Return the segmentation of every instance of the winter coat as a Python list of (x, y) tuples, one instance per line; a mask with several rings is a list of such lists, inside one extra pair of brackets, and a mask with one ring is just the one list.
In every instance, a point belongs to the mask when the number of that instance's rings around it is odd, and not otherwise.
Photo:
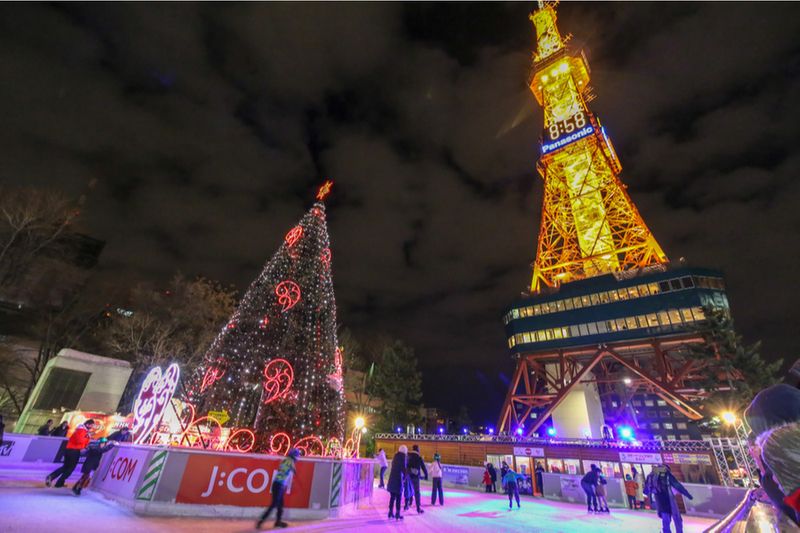
[(443, 470), (440, 461), (433, 461), (430, 466), (430, 474), (432, 478), (442, 478), (443, 474)]
[(49, 435), (50, 431), (50, 427), (46, 424), (41, 426), (40, 426), (37, 431), (37, 435), (41, 436), (45, 436)]
[(674, 476), (667, 468), (662, 466), (654, 468), (652, 472), (649, 474), (645, 483), (645, 493), (654, 497), (656, 504), (659, 517), (663, 514), (672, 514), (675, 500), (672, 488), (686, 497), (691, 500), (692, 496)]
[(65, 437), (68, 430), (68, 427), (63, 427), (60, 425), (52, 429), (50, 433), (50, 436), (59, 437)]
[(626, 494), (628, 496), (636, 497), (638, 486), (638, 484), (636, 481), (630, 480), (624, 482)]
[(89, 445), (91, 438), (88, 429), (83, 425), (79, 425), (69, 438), (66, 448), (76, 450), (83, 450)]
[(607, 493), (606, 484), (605, 482), (604, 484), (605, 479), (601, 477), (596, 487), (596, 495), (605, 497)]
[(385, 451), (381, 450), (376, 457), (381, 468), (385, 468), (388, 467), (388, 463)]
[(417, 451), (411, 450), (408, 455), (407, 464), (408, 472), (410, 476), (420, 478), (424, 473), (424, 479), (428, 479), (428, 473), (424, 462), (420, 455)]
[(636, 493), (636, 501), (644, 501), (644, 491), (645, 477), (642, 471), (638, 471), (635, 480), (637, 484)]
[(492, 483), (496, 482), (497, 480), (497, 472), (493, 464), (489, 462), (488, 468)]
[(586, 474), (581, 480), (581, 484), (585, 483), (595, 487), (598, 483), (598, 474), (596, 470), (592, 470)]
[(502, 465), (500, 470), (501, 476), (501, 481), (505, 476), (506, 474), (510, 469), (506, 464)]
[(99, 441), (92, 441), (82, 453), (86, 458), (81, 469), (82, 473), (88, 473), (97, 469), (103, 454), (109, 451), (114, 447), (114, 443), (109, 443), (105, 446), (101, 446)]
[(492, 483), (491, 476), (487, 468), (484, 470), (483, 479), (483, 484), (486, 485), (491, 485)]
[(123, 442), (132, 442), (132, 434), (129, 430), (126, 435), (121, 430), (117, 430), (108, 436), (108, 441)]
[(523, 477), (509, 468), (503, 477), (502, 482), (503, 486), (507, 486), (508, 484), (512, 483), (516, 484), (519, 478)]
[(387, 489), (390, 493), (399, 494), (403, 494), (403, 487), (406, 476), (407, 478), (406, 455), (397, 451), (392, 460), (390, 472), (387, 484)]

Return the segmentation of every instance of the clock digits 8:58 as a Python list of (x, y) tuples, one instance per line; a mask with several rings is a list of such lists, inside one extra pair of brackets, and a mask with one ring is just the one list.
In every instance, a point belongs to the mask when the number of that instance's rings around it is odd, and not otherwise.
[(586, 117), (584, 111), (579, 111), (574, 115), (562, 121), (552, 123), (548, 128), (548, 132), (551, 140), (556, 140), (560, 135), (567, 134), (582, 128), (586, 125)]

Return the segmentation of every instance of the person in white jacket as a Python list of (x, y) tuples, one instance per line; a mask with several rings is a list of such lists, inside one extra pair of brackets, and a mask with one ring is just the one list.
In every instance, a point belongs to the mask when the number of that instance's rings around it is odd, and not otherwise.
[(384, 474), (388, 467), (388, 463), (385, 451), (380, 448), (376, 458), (377, 459), (380, 467), (380, 477), (379, 488), (385, 488), (384, 479)]
[(438, 493), (439, 504), (443, 506), (442, 468), (440, 461), (441, 458), (439, 453), (434, 453), (433, 461), (430, 466), (430, 473), (432, 480), (432, 497), (431, 504), (432, 506), (436, 504), (437, 496)]

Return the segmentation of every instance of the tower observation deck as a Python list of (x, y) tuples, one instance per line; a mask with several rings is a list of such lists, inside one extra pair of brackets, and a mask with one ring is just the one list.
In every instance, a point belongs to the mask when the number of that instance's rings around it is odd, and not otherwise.
[[(518, 363), (497, 425), (500, 432), (521, 432), (532, 437), (546, 424), (565, 437), (599, 436), (601, 426), (623, 423), (650, 430), (659, 425), (631, 406), (632, 399), (644, 395), (677, 413), (665, 426), (670, 428), (675, 422), (688, 432), (686, 423), (704, 417), (691, 404), (705, 393), (693, 386), (704, 369), (690, 357), (688, 345), (703, 341), (696, 328), (704, 319), (703, 307), (728, 308), (721, 272), (671, 264), (641, 216), (620, 179), (622, 167), (606, 129), (587, 104), (592, 100), (589, 64), (583, 51), (572, 47), (559, 31), (554, 3), (541, 2), (531, 17), (537, 40), (529, 86), (545, 115), (537, 169), (543, 180), (543, 202), (537, 249), (529, 293), (509, 307), (503, 318), (509, 350)], [(655, 432), (655, 436), (679, 438), (677, 430), (674, 435)]]

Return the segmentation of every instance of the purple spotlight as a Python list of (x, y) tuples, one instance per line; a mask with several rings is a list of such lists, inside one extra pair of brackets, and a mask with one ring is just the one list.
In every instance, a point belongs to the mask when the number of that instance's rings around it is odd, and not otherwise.
[(521, 436), (523, 433), (523, 429), (522, 427), (518, 427), (516, 431), (517, 434)]
[(442, 434), (444, 433), (444, 429), (443, 427), (439, 427), (438, 430), (439, 433)]
[(488, 427), (488, 433), (491, 435), (495, 434), (494, 433), (494, 429), (490, 427), (489, 429)]
[(547, 429), (547, 434), (552, 437), (556, 436), (557, 432), (555, 428), (552, 426)]
[(399, 435), (402, 431), (402, 428), (401, 427), (397, 427), (396, 430), (396, 431)]

